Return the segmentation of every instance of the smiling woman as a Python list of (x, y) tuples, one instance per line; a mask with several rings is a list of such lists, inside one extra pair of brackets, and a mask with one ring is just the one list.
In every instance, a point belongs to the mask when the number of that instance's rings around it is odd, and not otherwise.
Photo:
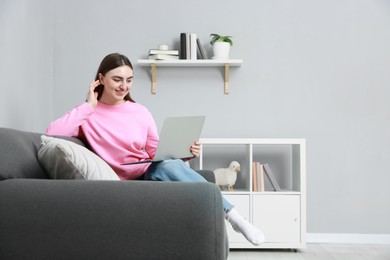
[[(60, 118), (51, 123), (46, 132), (50, 135), (58, 135), (78, 137), (87, 143), (90, 148), (112, 168), (121, 180), (145, 180), (191, 182), (207, 182), (207, 180), (185, 164), (183, 160), (179, 159), (165, 160), (161, 162), (127, 165), (123, 163), (131, 163), (154, 159), (159, 138), (156, 125), (152, 116), (147, 108), (133, 101), (129, 94), (132, 86), (133, 74), (133, 68), (129, 60), (121, 54), (115, 53), (106, 56), (101, 63), (97, 72), (95, 80), (90, 83), (87, 101), (73, 109)], [(258, 245), (264, 242), (264, 234), (241, 216), (224, 197), (223, 204), (226, 219), (230, 222), (235, 230), (241, 233), (254, 245)], [(194, 158), (200, 155), (200, 143), (195, 139), (193, 144), (188, 148)]]

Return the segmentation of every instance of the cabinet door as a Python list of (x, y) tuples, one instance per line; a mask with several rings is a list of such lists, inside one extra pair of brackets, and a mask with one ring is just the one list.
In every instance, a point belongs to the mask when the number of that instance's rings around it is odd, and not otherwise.
[[(223, 196), (232, 204), (233, 204), (236, 210), (245, 218), (249, 220), (250, 218), (250, 204), (249, 195), (230, 195), (224, 194)], [(226, 223), (227, 230), (229, 242), (230, 244), (239, 243), (248, 243), (244, 236), (240, 233), (237, 233), (232, 227), (228, 221), (225, 221)]]
[(301, 239), (300, 234), (300, 195), (266, 194), (253, 195), (253, 219), (252, 223), (263, 231), (265, 235), (265, 243), (284, 243), (288, 242), (295, 243), (299, 243)]

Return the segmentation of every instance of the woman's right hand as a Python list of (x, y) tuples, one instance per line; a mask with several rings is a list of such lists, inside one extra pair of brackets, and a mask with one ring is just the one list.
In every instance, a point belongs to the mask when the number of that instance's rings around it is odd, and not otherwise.
[(87, 97), (87, 103), (89, 103), (94, 109), (97, 106), (98, 102), (97, 98), (98, 96), (98, 92), (94, 92), (95, 88), (101, 84), (99, 80), (95, 80), (97, 81), (92, 81), (89, 87), (89, 91)]

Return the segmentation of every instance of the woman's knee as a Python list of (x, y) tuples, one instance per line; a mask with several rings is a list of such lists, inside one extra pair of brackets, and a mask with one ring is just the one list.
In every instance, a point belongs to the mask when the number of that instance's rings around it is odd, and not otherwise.
[(166, 160), (159, 162), (156, 166), (160, 169), (166, 169), (182, 167), (183, 165), (185, 166), (184, 162), (180, 159), (169, 159), (171, 160)]
[(147, 174), (147, 178), (153, 180), (167, 181), (169, 180), (174, 181), (177, 179), (177, 175), (182, 171), (181, 168), (180, 164), (181, 164), (179, 160), (163, 160), (165, 161), (158, 162), (153, 165), (152, 166), (148, 171)]
[(206, 181), (203, 177), (193, 170), (188, 166), (183, 161), (179, 159), (173, 160), (168, 160), (156, 163), (151, 171), (148, 172), (147, 177), (148, 179), (166, 181), (175, 181), (196, 182), (204, 182)]

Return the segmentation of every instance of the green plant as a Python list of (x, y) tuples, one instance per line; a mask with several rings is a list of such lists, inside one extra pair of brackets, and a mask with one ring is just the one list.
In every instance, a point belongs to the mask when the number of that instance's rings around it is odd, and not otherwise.
[(211, 45), (214, 45), (215, 42), (226, 42), (230, 44), (231, 47), (233, 44), (232, 40), (229, 38), (232, 38), (232, 36), (224, 36), (217, 34), (213, 33), (209, 35), (212, 37), (212, 38), (210, 42)]

